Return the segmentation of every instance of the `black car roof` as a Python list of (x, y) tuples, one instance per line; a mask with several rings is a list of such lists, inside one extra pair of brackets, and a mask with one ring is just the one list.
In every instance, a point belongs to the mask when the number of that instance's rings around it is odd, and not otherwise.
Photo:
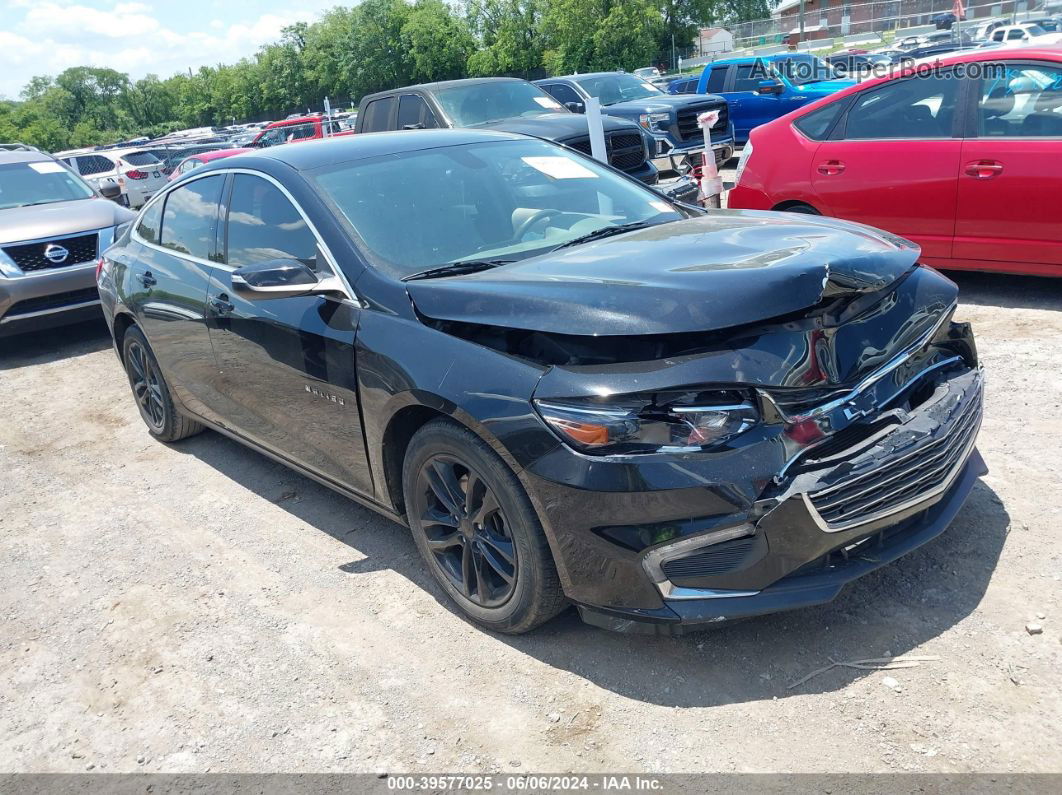
[[(526, 139), (525, 136), (499, 132), (469, 129), (437, 129), (433, 130), (410, 130), (349, 135), (277, 146), (216, 161), (218, 170), (243, 165), (268, 166), (261, 161), (282, 162), (299, 171), (387, 154), (396, 154), (480, 142)], [(195, 172), (204, 173), (213, 163)]]
[(588, 78), (608, 76), (615, 76), (623, 74), (630, 74), (625, 72), (607, 71), (601, 72), (583, 73), (559, 76), (534, 81), (535, 83), (548, 82), (551, 80), (568, 80), (577, 81), (578, 78)]

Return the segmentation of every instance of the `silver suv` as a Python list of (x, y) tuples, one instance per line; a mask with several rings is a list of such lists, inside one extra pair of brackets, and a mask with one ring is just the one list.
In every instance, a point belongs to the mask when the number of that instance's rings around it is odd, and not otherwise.
[(99, 299), (95, 283), (95, 268), (101, 253), (113, 243), (116, 228), (136, 217), (134, 213), (107, 199), (57, 159), (27, 147), (9, 151), (0, 149), (0, 337), (100, 316)]

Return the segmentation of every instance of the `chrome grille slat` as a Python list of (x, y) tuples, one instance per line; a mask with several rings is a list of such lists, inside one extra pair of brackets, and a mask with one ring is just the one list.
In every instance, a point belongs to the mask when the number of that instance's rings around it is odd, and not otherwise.
[(829, 527), (834, 528), (873, 516), (886, 515), (943, 486), (962, 463), (965, 455), (972, 446), (981, 417), (982, 390), (979, 384), (964, 397), (965, 405), (955, 411), (944, 434), (938, 438), (894, 459), (885, 461), (880, 467), (808, 495), (810, 503)]
[[(868, 479), (882, 476), (882, 470), (875, 470), (814, 493), (814, 498), (818, 500), (840, 490), (846, 490)], [(890, 468), (900, 465), (914, 457), (922, 455), (933, 448), (947, 444), (950, 434), (948, 434), (887, 463)], [(971, 414), (976, 411), (980, 398), (980, 389), (971, 398), (968, 405), (964, 407), (961, 415), (955, 421), (951, 427), (955, 428), (965, 423)]]
[[(883, 480), (878, 480), (852, 494), (847, 491), (854, 485), (872, 477), (881, 477), (881, 472), (872, 472), (854, 479), (815, 493), (816, 507), (822, 510), (828, 510), (842, 500), (836, 500), (819, 503), (820, 498), (845, 490), (844, 500), (852, 499), (880, 487), (887, 485), (892, 481), (903, 476), (903, 471)], [(923, 465), (948, 454), (956, 446), (950, 434), (927, 444), (907, 455), (889, 462), (889, 470), (898, 465), (916, 457), (921, 459)], [(964, 409), (963, 413), (956, 421), (953, 428), (963, 428), (958, 432), (966, 434), (970, 428), (965, 426), (977, 399)], [(927, 460), (926, 453), (933, 453)], [(935, 452), (939, 448), (946, 448)]]

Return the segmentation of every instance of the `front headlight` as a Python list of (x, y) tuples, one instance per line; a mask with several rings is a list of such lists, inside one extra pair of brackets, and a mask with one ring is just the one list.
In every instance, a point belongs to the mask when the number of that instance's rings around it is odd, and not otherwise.
[(759, 421), (759, 413), (750, 395), (736, 391), (662, 392), (644, 395), (615, 396), (605, 400), (534, 400), (534, 405), (544, 420), (567, 442), (580, 451), (593, 454), (664, 452), (694, 452), (718, 447), (754, 426)]
[(753, 151), (753, 145), (750, 138), (746, 143), (739, 158), (739, 159), (735, 172), (734, 184), (739, 184), (744, 169)]
[(661, 127), (666, 127), (670, 121), (671, 115), (669, 112), (654, 112), (656, 113), (641, 114), (639, 117), (639, 122), (645, 129), (650, 130)]

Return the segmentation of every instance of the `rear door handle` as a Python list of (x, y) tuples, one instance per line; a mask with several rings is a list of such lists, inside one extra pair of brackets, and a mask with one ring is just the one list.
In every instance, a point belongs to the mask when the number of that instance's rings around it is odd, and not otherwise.
[(989, 179), (998, 175), (1003, 172), (1003, 164), (994, 160), (979, 160), (967, 163), (964, 170), (966, 175), (979, 179)]
[(221, 294), (208, 300), (208, 304), (214, 312), (220, 315), (228, 314), (234, 310), (234, 305), (229, 301), (227, 294)]
[(839, 175), (839, 174), (843, 173), (846, 167), (844, 163), (838, 160), (828, 160), (821, 163), (817, 167), (818, 173), (827, 176)]
[(145, 271), (145, 272), (136, 276), (136, 279), (145, 287), (151, 287), (157, 285), (157, 280), (150, 271)]

